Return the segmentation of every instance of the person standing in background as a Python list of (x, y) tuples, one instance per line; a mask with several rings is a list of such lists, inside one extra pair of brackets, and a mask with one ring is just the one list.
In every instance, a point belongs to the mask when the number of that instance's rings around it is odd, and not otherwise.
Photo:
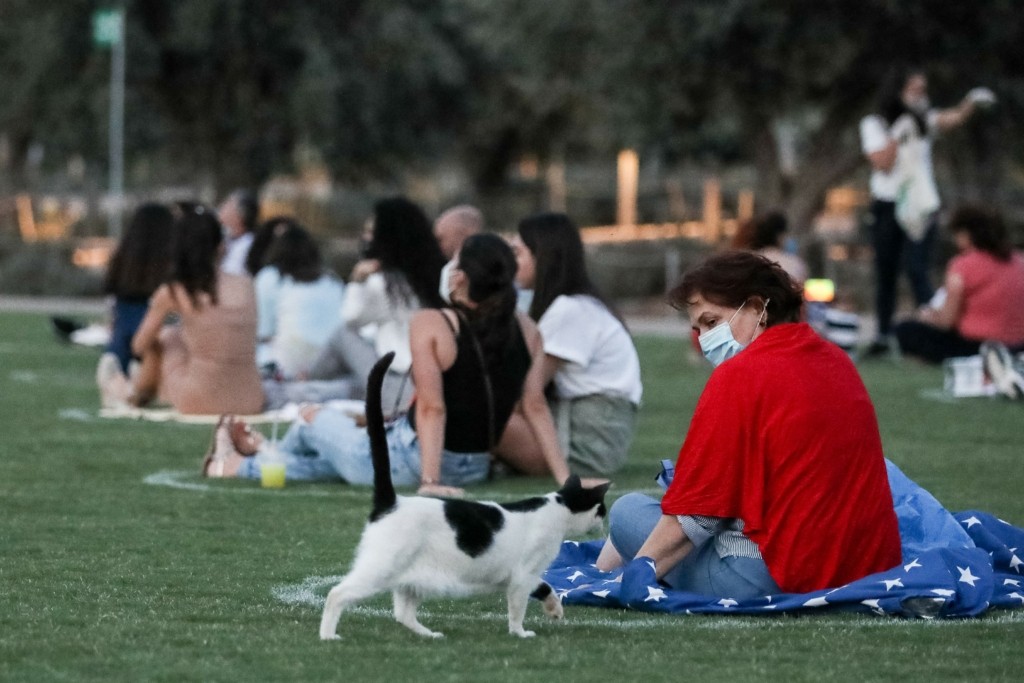
[(898, 275), (902, 265), (906, 270), (917, 306), (922, 306), (932, 298), (934, 291), (929, 279), (928, 270), (936, 229), (936, 213), (940, 205), (933, 174), (931, 144), (937, 134), (961, 125), (969, 119), (978, 107), (995, 103), (994, 93), (984, 87), (971, 90), (958, 105), (945, 109), (932, 108), (929, 98), (927, 78), (921, 68), (902, 69), (891, 75), (876, 110), (860, 121), (860, 132), (862, 151), (871, 164), (870, 192), (872, 201), (870, 210), (876, 286), (877, 337), (867, 350), (867, 356), (878, 356), (890, 350), (892, 318), (895, 310)]

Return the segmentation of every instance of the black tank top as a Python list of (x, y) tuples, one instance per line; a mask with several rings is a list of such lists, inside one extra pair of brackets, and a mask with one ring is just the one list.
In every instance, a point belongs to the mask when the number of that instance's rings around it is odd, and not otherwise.
[[(490, 380), (494, 406), (489, 406), (488, 392), (482, 371), (483, 362), (468, 326), (463, 318), (457, 333), (448, 316), (441, 313), (455, 337), (457, 348), (456, 358), (451, 367), (442, 373), (443, 390), (446, 412), (444, 448), (449, 451), (463, 453), (486, 452), (493, 446), (489, 433), (491, 422), (488, 418), (488, 407), (492, 410), (495, 440), (500, 438), (515, 406), (521, 397), (525, 379), (531, 364), (531, 358), (519, 325), (515, 325), (514, 338), (500, 357), (487, 368)], [(410, 422), (415, 429), (415, 405), (408, 414)]]

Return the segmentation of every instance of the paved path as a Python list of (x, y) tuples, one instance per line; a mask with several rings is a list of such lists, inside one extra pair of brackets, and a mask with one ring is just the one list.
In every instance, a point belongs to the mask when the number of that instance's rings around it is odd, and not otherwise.
[[(106, 310), (105, 301), (101, 298), (73, 298), (16, 296), (0, 295), (0, 312), (29, 312), (53, 315), (62, 315), (92, 318), (102, 316)], [(671, 337), (682, 339), (688, 336), (688, 322), (678, 314), (671, 313), (663, 316), (644, 314), (627, 315), (626, 320), (632, 334)]]

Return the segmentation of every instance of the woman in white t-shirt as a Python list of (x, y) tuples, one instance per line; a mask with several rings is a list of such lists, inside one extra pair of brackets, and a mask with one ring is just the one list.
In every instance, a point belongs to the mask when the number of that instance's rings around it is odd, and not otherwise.
[[(572, 470), (588, 476), (608, 476), (624, 464), (634, 435), (637, 409), (641, 399), (642, 389), (638, 356), (630, 335), (623, 323), (598, 292), (587, 274), (580, 234), (573, 222), (565, 214), (545, 213), (527, 217), (521, 221), (512, 244), (517, 260), (517, 285), (534, 292), (528, 315), (536, 321), (543, 338), (545, 357), (545, 380), (554, 383), (551, 405), (563, 450), (567, 453)], [(507, 430), (503, 440), (518, 437), (514, 430)]]

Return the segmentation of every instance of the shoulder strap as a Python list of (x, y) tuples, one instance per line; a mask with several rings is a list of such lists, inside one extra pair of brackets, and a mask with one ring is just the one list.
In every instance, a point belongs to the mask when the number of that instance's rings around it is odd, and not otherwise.
[[(455, 328), (450, 319), (444, 312), (444, 310), (438, 309), (439, 314), (440, 314), (452, 333), (457, 345), (458, 337), (458, 332)], [(460, 322), (464, 324), (461, 314), (457, 310), (456, 313), (460, 318)]]

